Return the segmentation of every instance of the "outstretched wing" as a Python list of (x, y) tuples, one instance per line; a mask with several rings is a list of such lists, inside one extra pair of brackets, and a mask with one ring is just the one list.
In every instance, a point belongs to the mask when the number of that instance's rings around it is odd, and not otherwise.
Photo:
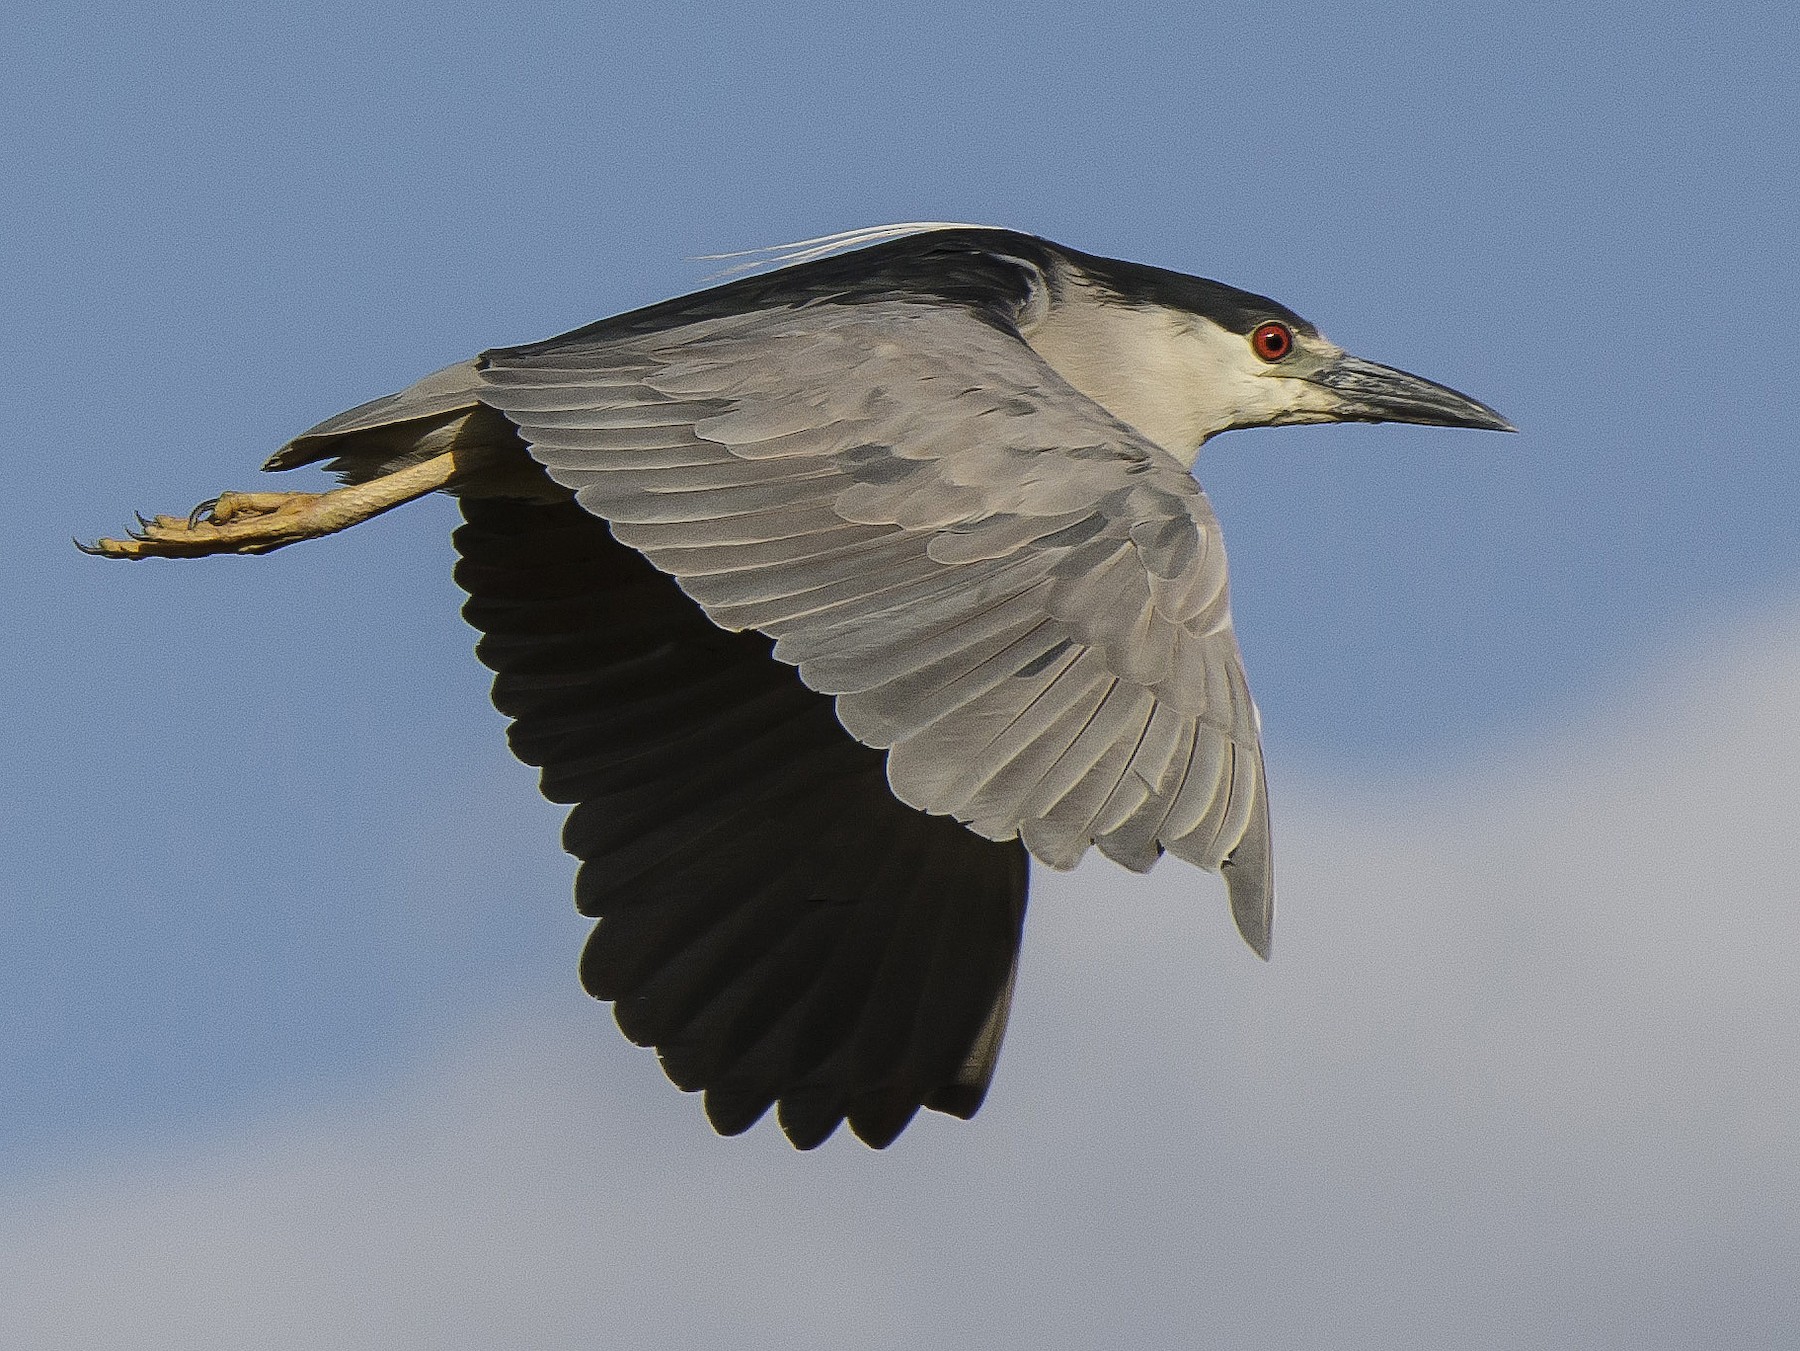
[(663, 575), (579, 507), (464, 497), (457, 580), (471, 595), (464, 614), (485, 634), (477, 652), (496, 672), (494, 703), (514, 720), (511, 741), (521, 760), (542, 767), (545, 796), (572, 804), (564, 844), (583, 862), (575, 885), (579, 910), (599, 919), (582, 958), (583, 985), (610, 1001), (627, 1036), (658, 1049), (668, 1075), (685, 1090), (705, 1089), (708, 1117), (723, 1134), (746, 1130), (775, 1102), (783, 1130), (802, 1149), (819, 1144), (843, 1121), (876, 1148), (895, 1138), (921, 1105), (967, 1118), (983, 1101), (1004, 1030), (1025, 907), (1026, 857), (1017, 842), (995, 843), (898, 802), (887, 788), (882, 756), (844, 734), (828, 698), (802, 686), (792, 668), (770, 659), (767, 637), (721, 631)]
[(885, 298), (857, 303), (822, 301), (697, 319), (652, 331), (604, 326), (529, 347), (491, 351), (478, 362), (482, 400), (507, 416), (549, 475), (683, 588), (722, 629), (765, 633), (810, 688), (835, 696), (837, 719), (866, 746), (887, 750), (887, 779), (903, 803), (961, 821), (989, 840), (1019, 839), (1046, 864), (1071, 868), (1091, 845), (1141, 871), (1163, 851), (1225, 873), (1239, 930), (1266, 955), (1272, 907), (1266, 801), (1255, 713), (1230, 622), (1224, 553), (1215, 517), (1193, 478), (1168, 454), (1069, 386), (1007, 326), (970, 309)]

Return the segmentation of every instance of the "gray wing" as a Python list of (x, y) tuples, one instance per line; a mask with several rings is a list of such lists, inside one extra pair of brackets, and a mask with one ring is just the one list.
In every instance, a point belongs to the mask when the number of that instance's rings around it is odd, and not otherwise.
[(1272, 910), (1266, 798), (1257, 723), (1229, 616), (1225, 558), (1217, 522), (1196, 482), (1172, 457), (1066, 384), (1020, 338), (962, 310), (896, 300), (856, 305), (819, 304), (707, 319), (663, 331), (579, 336), (483, 356), (481, 400), (506, 414), (551, 477), (680, 585), (722, 629), (765, 632), (810, 688), (835, 696), (838, 719), (861, 742), (888, 751), (888, 781), (902, 802), (959, 820), (990, 840), (1018, 838), (1047, 865), (1071, 868), (1092, 844), (1133, 870), (1148, 870), (1162, 851), (1225, 874), (1239, 931), (1266, 956)]

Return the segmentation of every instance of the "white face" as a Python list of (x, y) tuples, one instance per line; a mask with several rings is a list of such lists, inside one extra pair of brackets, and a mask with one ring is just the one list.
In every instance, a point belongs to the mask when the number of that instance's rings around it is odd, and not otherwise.
[(1330, 390), (1301, 377), (1342, 356), (1342, 350), (1324, 338), (1289, 331), (1293, 350), (1276, 360), (1259, 354), (1250, 336), (1234, 333), (1196, 315), (1154, 307), (1128, 307), (1088, 287), (1070, 287), (1057, 304), (1023, 335), (1036, 352), (1071, 385), (1191, 467), (1204, 440), (1231, 427), (1332, 421), (1336, 398)]

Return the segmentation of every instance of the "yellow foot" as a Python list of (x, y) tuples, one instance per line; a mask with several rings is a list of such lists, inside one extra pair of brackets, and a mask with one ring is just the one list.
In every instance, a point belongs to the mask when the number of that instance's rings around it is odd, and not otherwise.
[(186, 517), (159, 515), (149, 518), (139, 517), (139, 527), (123, 539), (102, 538), (91, 545), (77, 544), (84, 552), (100, 556), (131, 559), (151, 557), (191, 558), (223, 553), (258, 554), (343, 527), (320, 509), (329, 493), (229, 492), (198, 506)]
[(323, 493), (277, 492), (227, 492), (207, 503), (203, 503), (190, 514), (190, 520), (202, 521), (215, 526), (222, 526), (236, 520), (300, 511), (311, 506), (323, 497)]
[(337, 532), (461, 479), (503, 463), (514, 453), (510, 447), (478, 446), (446, 452), (378, 478), (322, 493), (276, 492), (226, 493), (196, 507), (186, 518), (164, 515), (139, 519), (139, 528), (123, 539), (101, 539), (90, 545), (76, 543), (85, 552), (103, 557), (129, 559), (153, 557), (190, 558), (224, 553), (261, 554), (299, 541)]

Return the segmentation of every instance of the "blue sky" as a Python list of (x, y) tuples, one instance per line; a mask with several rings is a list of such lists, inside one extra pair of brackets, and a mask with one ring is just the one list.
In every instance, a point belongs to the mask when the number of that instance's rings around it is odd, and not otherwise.
[[(1518, 843), (1616, 860), (1590, 891), (1584, 954), (1640, 994), (1668, 959), (1602, 885), (1644, 855), (1631, 793), (1675, 795), (1713, 711), (1791, 745), (1791, 714), (1767, 684), (1800, 597), (1800, 462), (1793, 445), (1798, 20), (1791, 7), (1304, 5), (1252, 7), (789, 7), (169, 6), (154, 12), (47, 4), (12, 20), (0, 59), (0, 329), (13, 508), (0, 548), (8, 620), (0, 921), (0, 1193), (41, 1216), (122, 1176), (138, 1198), (226, 1159), (279, 1159), (279, 1140), (368, 1140), (469, 1081), (464, 1048), (541, 1041), (564, 1058), (532, 1073), (606, 1105), (593, 1130), (608, 1159), (675, 1167), (640, 1136), (684, 1131), (680, 1166), (726, 1171), (754, 1197), (868, 1186), (892, 1202), (879, 1160), (787, 1161), (771, 1139), (720, 1143), (575, 986), (579, 939), (552, 810), (507, 753), (449, 576), (449, 503), (420, 504), (337, 539), (263, 559), (122, 568), (77, 555), (67, 541), (246, 485), (267, 451), (322, 417), (490, 345), (531, 340), (702, 283), (701, 255), (897, 219), (962, 219), (1014, 225), (1090, 250), (1202, 273), (1281, 298), (1353, 351), (1464, 388), (1514, 419), (1519, 437), (1368, 426), (1234, 434), (1208, 446), (1198, 470), (1226, 527), (1238, 626), (1265, 722), (1288, 907), (1276, 966), (1240, 971), (1212, 881), (1165, 867), (1152, 886), (1199, 899), (1188, 919), (1147, 918), (1145, 940), (1179, 948), (1158, 979), (1208, 984), (1203, 1004), (1149, 1001), (1162, 1059), (1122, 1058), (1149, 1078), (1203, 1066), (1208, 1124), (1262, 1133), (1303, 1099), (1250, 1082), (1246, 1010), (1275, 991), (1341, 993), (1293, 1042), (1387, 1007), (1307, 954), (1368, 908), (1393, 971), (1445, 970), (1422, 1020), (1509, 1016), (1484, 1053), (1530, 1044), (1533, 982), (1500, 913), (1534, 934), (1531, 903), (1569, 864)], [(1084, 1026), (1045, 975), (976, 1126), (932, 1125), (894, 1177), (936, 1158), (952, 1178), (1024, 1141), (986, 1207), (1044, 1228), (1063, 1215), (1017, 1171), (1057, 1130), (1021, 1119), (1108, 1060), (1090, 1046), (1060, 1057), (1026, 1028)], [(1599, 764), (1567, 809), (1623, 792), (1581, 838), (1479, 832), (1457, 808), (1579, 776), (1581, 754)], [(1453, 1182), (1405, 1189), (1398, 1214), (1343, 1210), (1374, 1265), (1344, 1280), (1403, 1294), (1398, 1254), (1461, 1193)], [(1645, 1212), (1610, 1192), (1581, 1214), (1513, 1151), (1521, 1230), (1579, 1248)], [(1745, 953), (1787, 943), (1800, 861), (1773, 854), (1735, 898)], [(1778, 840), (1784, 817), (1749, 814), (1697, 831), (1645, 913), (1673, 917), (1750, 819)], [(1468, 925), (1455, 939), (1420, 936), (1394, 861), (1448, 848), (1417, 817), (1460, 846), (1435, 905)], [(1124, 940), (1140, 915), (1137, 884), (1101, 870), (1052, 885), (1116, 926), (1114, 983), (1144, 975)], [(1794, 1136), (1793, 1100), (1745, 1074), (1724, 1144)], [(1088, 1301), (1154, 1343), (1178, 1317), (1117, 1273), (1095, 1277)], [(1361, 1171), (1318, 1166), (1317, 1142), (1277, 1133), (1262, 1168), (1349, 1196)], [(1692, 1233), (1767, 1258), (1797, 1236), (1748, 1202), (1741, 1224)], [(1271, 1293), (1244, 1274), (1231, 1290), (1188, 1271), (1179, 1280), (1227, 1326)], [(1364, 1092), (1390, 1072), (1447, 1094), (1457, 1057), (1423, 1052), (1411, 1062), (1374, 1057)], [(1766, 814), (1789, 783), (1760, 759), (1719, 789)], [(1519, 1144), (1506, 1109), (1460, 1104), (1456, 1129)], [(392, 1345), (438, 1345), (395, 1277)], [(1704, 1008), (1735, 1008), (1731, 966), (1700, 964)], [(1185, 1183), (1195, 1175), (1142, 1141), (1119, 1156)], [(1046, 972), (1071, 918), (1040, 904)], [(1260, 1232), (1277, 1252), (1307, 1221), (1280, 1209)], [(1622, 1026), (1608, 1052), (1629, 1065), (1645, 1046)], [(1110, 1110), (1129, 1122), (1135, 1080), (1118, 1080)], [(1569, 1148), (1613, 1127), (1567, 1122)]]

